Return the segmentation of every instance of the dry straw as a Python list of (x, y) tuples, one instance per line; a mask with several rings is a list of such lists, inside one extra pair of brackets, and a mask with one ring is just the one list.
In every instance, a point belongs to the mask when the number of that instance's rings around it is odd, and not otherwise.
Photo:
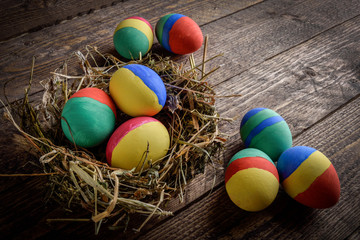
[[(189, 60), (190, 66), (186, 67), (183, 63), (174, 62), (169, 57), (165, 57), (152, 53), (147, 54), (144, 58), (137, 61), (124, 62), (109, 54), (103, 54), (95, 47), (87, 46), (83, 52), (78, 51), (73, 54), (80, 64), (80, 74), (69, 75), (67, 62), (60, 68), (53, 72), (51, 78), (42, 82), (44, 90), (41, 102), (35, 106), (29, 103), (29, 91), (31, 86), (32, 78), (25, 92), (25, 96), (21, 103), (6, 107), (6, 116), (31, 144), (38, 153), (44, 172), (33, 176), (48, 175), (50, 185), (49, 198), (54, 199), (68, 209), (81, 206), (91, 212), (92, 216), (91, 220), (95, 223), (95, 233), (106, 219), (112, 229), (127, 228), (130, 214), (134, 213), (145, 214), (148, 218), (135, 230), (140, 231), (152, 216), (170, 216), (171, 212), (162, 210), (162, 203), (177, 195), (182, 202), (185, 184), (196, 175), (203, 172), (205, 165), (212, 162), (226, 140), (219, 136), (218, 123), (221, 119), (215, 108), (215, 92), (205, 80), (217, 67), (205, 73), (205, 63), (217, 57), (213, 57), (206, 60), (206, 47), (202, 64), (196, 65), (192, 54)], [(70, 144), (64, 137), (61, 129), (60, 120), (62, 108), (71, 95), (80, 89), (88, 87), (96, 87), (108, 92), (108, 83), (113, 72), (129, 63), (136, 63), (146, 65), (158, 73), (164, 81), (168, 96), (166, 107), (155, 117), (165, 124), (171, 137), (171, 145), (166, 157), (159, 162), (150, 166), (148, 170), (137, 173), (111, 167), (106, 164), (105, 155), (105, 144), (90, 150), (84, 149)], [(47, 221), (90, 221), (90, 219), (50, 219)], [(130, 118), (124, 114), (120, 114), (120, 124)], [(15, 121), (13, 117), (16, 113), (21, 121)]]

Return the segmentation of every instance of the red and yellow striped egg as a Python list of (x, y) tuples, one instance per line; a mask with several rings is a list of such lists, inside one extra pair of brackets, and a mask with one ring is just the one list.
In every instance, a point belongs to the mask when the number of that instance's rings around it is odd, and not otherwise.
[[(136, 169), (135, 171), (148, 168), (148, 161), (154, 163), (162, 159), (167, 153), (170, 143), (170, 139), (169, 134), (165, 126), (159, 121), (151, 117), (136, 117), (127, 121), (118, 127), (109, 139), (106, 150), (106, 157), (109, 165), (127, 170)], [(148, 160), (144, 162), (145, 158)]]
[(126, 18), (126, 19), (119, 23), (115, 30), (113, 37), (113, 40), (116, 51), (123, 57), (129, 59), (138, 59), (146, 54), (150, 49), (153, 43), (154, 36), (153, 35), (153, 30), (151, 25), (148, 21), (143, 18), (136, 16)]
[(226, 190), (231, 200), (239, 207), (244, 210), (254, 212), (262, 210), (269, 206), (273, 202), (277, 195), (279, 188), (279, 176), (276, 167), (270, 157), (260, 150), (252, 148), (248, 148), (240, 151), (232, 157), (227, 167), (225, 174), (225, 180)]
[(282, 153), (278, 160), (277, 167), (279, 173), (282, 186), (288, 195), (300, 203), (309, 207), (316, 208), (328, 208), (334, 206), (339, 201), (340, 195), (340, 182), (336, 170), (328, 158), (319, 151), (313, 148), (305, 146), (295, 146)]

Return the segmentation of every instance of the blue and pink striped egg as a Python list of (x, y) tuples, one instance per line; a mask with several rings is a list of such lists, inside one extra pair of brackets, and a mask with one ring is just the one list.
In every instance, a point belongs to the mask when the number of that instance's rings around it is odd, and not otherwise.
[(170, 138), (166, 127), (159, 121), (151, 117), (136, 117), (127, 121), (118, 127), (109, 139), (106, 150), (106, 157), (109, 165), (128, 170), (134, 169), (138, 171), (142, 169), (147, 169), (149, 165), (148, 161), (155, 163), (163, 158), (167, 153), (170, 143)]
[(280, 176), (280, 180), (283, 187), (287, 194), (298, 202), (309, 207), (316, 208), (328, 208), (334, 206), (339, 201), (340, 195), (340, 182), (336, 171), (333, 165), (327, 157), (319, 151), (313, 148), (305, 146), (296, 146), (286, 150), (280, 157), (277, 164), (277, 168)]
[(166, 88), (160, 76), (153, 70), (145, 66), (137, 64), (129, 64), (117, 70), (111, 77), (109, 85), (110, 94), (113, 99), (120, 110), (129, 115), (134, 117), (141, 116), (153, 116), (161, 111), (161, 110), (165, 104), (166, 98)]
[(84, 88), (73, 94), (66, 103), (62, 111), (61, 118), (61, 123), (62, 129), (67, 139), (78, 146), (85, 147), (93, 147), (98, 145), (108, 138), (114, 130), (116, 117), (116, 111), (115, 104), (107, 93), (97, 88)]
[(282, 153), (284, 151), (292, 146), (292, 136), (289, 128), (287, 124), (283, 118), (277, 113), (271, 109), (263, 108), (255, 108), (246, 113), (241, 122), (240, 130), (240, 134), (243, 141), (246, 147), (256, 148), (266, 153), (273, 161), (277, 161), (278, 158)]
[(160, 44), (167, 50), (173, 53), (178, 54), (187, 54), (192, 53), (198, 50), (201, 46), (203, 42), (203, 35), (201, 30), (197, 23), (190, 18), (186, 16), (179, 14), (169, 14), (164, 16), (160, 19), (156, 25), (155, 30), (156, 36)]
[(153, 43), (154, 36), (153, 35), (153, 30), (151, 25), (148, 21), (143, 18), (136, 16), (126, 18), (126, 19), (119, 23), (115, 30), (113, 37), (113, 40), (116, 51), (123, 57), (129, 59), (138, 59), (146, 54), (150, 49)]
[(262, 210), (269, 206), (273, 202), (277, 195), (279, 188), (279, 176), (275, 165), (269, 156), (260, 150), (252, 148), (248, 148), (240, 151), (232, 157), (226, 169), (225, 176), (225, 182), (226, 190), (231, 200), (239, 207), (244, 210), (253, 212)]

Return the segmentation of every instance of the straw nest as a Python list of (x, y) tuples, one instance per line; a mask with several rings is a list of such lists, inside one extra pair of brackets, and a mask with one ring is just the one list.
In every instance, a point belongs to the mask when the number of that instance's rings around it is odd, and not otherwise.
[[(204, 53), (204, 58), (202, 64), (196, 65), (192, 54), (186, 64), (173, 62), (169, 57), (165, 57), (152, 53), (137, 61), (124, 62), (109, 54), (103, 54), (95, 47), (88, 46), (82, 51), (77, 51), (71, 56), (76, 58), (80, 66), (81, 73), (74, 76), (69, 75), (67, 62), (53, 72), (52, 77), (41, 82), (44, 90), (41, 102), (35, 105), (29, 103), (28, 93), (31, 87), (32, 77), (26, 90), (24, 99), (16, 104), (6, 107), (6, 116), (31, 144), (39, 155), (39, 160), (49, 181), (49, 198), (53, 199), (69, 210), (80, 205), (90, 212), (97, 232), (104, 221), (113, 229), (127, 228), (130, 214), (135, 213), (144, 214), (148, 217), (136, 230), (140, 230), (152, 216), (170, 216), (171, 212), (162, 210), (162, 203), (177, 195), (182, 202), (185, 184), (196, 175), (203, 172), (206, 164), (212, 163), (223, 144), (226, 140), (220, 136), (217, 122), (221, 119), (215, 108), (215, 92), (205, 79), (218, 68), (212, 69), (205, 74), (205, 63), (218, 56), (206, 59), (206, 47)], [(165, 83), (168, 97), (165, 108), (154, 117), (161, 121), (168, 129), (171, 139), (171, 145), (167, 155), (163, 161), (150, 166), (148, 170), (140, 172), (127, 171), (109, 166), (105, 159), (105, 151), (106, 143), (93, 149), (85, 149), (72, 145), (63, 135), (60, 122), (62, 108), (71, 95), (80, 89), (88, 87), (96, 87), (108, 92), (108, 83), (113, 72), (129, 63), (145, 64), (159, 74)], [(120, 112), (118, 126), (130, 117)], [(19, 117), (20, 121), (14, 120), (15, 113)]]

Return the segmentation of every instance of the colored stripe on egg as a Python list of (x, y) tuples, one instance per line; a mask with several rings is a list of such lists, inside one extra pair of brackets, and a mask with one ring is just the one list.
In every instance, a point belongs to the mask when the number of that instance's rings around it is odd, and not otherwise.
[(153, 116), (161, 111), (166, 101), (166, 89), (164, 83), (158, 74), (151, 69), (143, 65), (137, 64), (129, 64), (117, 70), (112, 76), (110, 80), (109, 87), (110, 94), (117, 106), (121, 110), (125, 113), (133, 117), (144, 116)]
[(315, 150), (308, 158), (303, 161), (295, 171), (290, 174), (287, 178), (282, 181), (282, 184), (287, 191), (287, 192), (293, 199), (299, 194), (307, 190), (310, 186), (316, 179), (316, 178), (320, 176), (330, 167), (331, 163), (321, 152)]
[(239, 171), (246, 169), (253, 168), (255, 168), (267, 171), (273, 174), (278, 181), (279, 181), (279, 177), (275, 166), (272, 161), (270, 161), (267, 159), (260, 157), (242, 157), (231, 162), (231, 163), (227, 168), (225, 176), (225, 183), (235, 174)]
[(275, 167), (275, 165), (269, 156), (263, 152), (258, 150), (258, 149), (251, 148), (247, 148), (245, 149), (244, 149), (235, 154), (230, 160), (227, 166), (228, 166), (234, 161), (241, 158), (248, 157), (260, 157), (266, 159), (272, 163)]
[(90, 98), (89, 95), (93, 99), (108, 106), (113, 112), (116, 119), (116, 108), (114, 103), (108, 95), (104, 95), (104, 92), (101, 90), (97, 88), (86, 88), (86, 91), (79, 91), (73, 94), (69, 99), (76, 98), (86, 97)]
[[(144, 84), (155, 93), (157, 100), (158, 98), (158, 103), (162, 106), (164, 106), (166, 101), (166, 90), (162, 86), (164, 85), (159, 85), (158, 82), (162, 82), (161, 78), (151, 69), (142, 65), (136, 64), (132, 64), (130, 65), (124, 66), (124, 68), (128, 69), (134, 73), (139, 79), (141, 79)], [(158, 81), (154, 81), (154, 77), (158, 77)]]
[(226, 184), (226, 190), (231, 200), (238, 206), (243, 209), (247, 211), (259, 211), (265, 208), (271, 204), (274, 200), (278, 192), (279, 187), (279, 183), (272, 173), (262, 169), (254, 168), (250, 168), (240, 171), (236, 172), (228, 181)]
[(250, 132), (245, 141), (245, 146), (249, 148), (250, 144), (254, 137), (255, 137), (265, 129), (265, 128), (270, 127), (277, 123), (284, 121), (284, 119), (280, 116), (273, 116), (263, 121)]
[(145, 19), (141, 17), (137, 16), (131, 16), (133, 17), (129, 17), (124, 20), (129, 19), (137, 19), (142, 21), (148, 25), (153, 32), (153, 29), (150, 23)]
[(156, 26), (156, 30), (155, 28), (156, 35), (158, 40), (161, 45), (163, 44), (163, 34), (164, 26), (166, 22), (168, 19), (169, 18), (173, 15), (175, 14), (169, 14), (165, 16), (160, 19)]
[[(115, 31), (114, 35), (115, 34), (120, 30), (126, 28), (131, 28), (136, 29), (146, 36), (147, 40), (152, 43), (153, 41), (153, 32), (151, 26), (150, 27), (146, 20), (144, 21), (140, 19), (128, 18), (123, 21), (116, 27)], [(147, 52), (151, 47), (151, 45), (149, 43), (148, 45)], [(133, 41), (136, 40), (135, 38), (133, 39), (129, 39)], [(127, 29), (128, 32), (131, 29)]]
[(245, 147), (249, 147), (253, 138), (265, 129), (265, 128), (270, 127), (278, 123), (283, 121), (285, 122), (283, 118), (274, 111), (269, 109), (264, 109), (258, 108), (252, 110), (245, 115), (243, 120), (241, 123), (241, 129), (240, 127), (241, 136), (245, 144)]
[(287, 151), (282, 154), (284, 155), (280, 157), (283, 159), (290, 159), (293, 161), (278, 161), (277, 168), (281, 171), (279, 172), (281, 181), (282, 181), (287, 178), (312, 154), (316, 151), (316, 149), (304, 146), (297, 146), (293, 148), (297, 150), (295, 151)]
[(173, 25), (181, 18), (186, 16), (179, 14), (172, 14), (166, 21), (163, 28), (162, 37), (162, 43), (163, 47), (169, 51), (173, 51), (172, 50), (170, 46), (170, 30), (171, 32)]
[(248, 118), (250, 118), (259, 112), (264, 110), (267, 108), (256, 108), (254, 109), (253, 109), (246, 114), (243, 118), (241, 122), (240, 128), (241, 127), (250, 119)]
[(338, 177), (335, 169), (332, 163), (327, 170), (323, 174), (316, 178), (314, 182), (311, 184), (307, 190), (299, 194), (294, 197), (295, 200), (309, 206), (316, 208), (326, 208), (330, 207), (334, 205), (334, 203), (338, 202), (340, 194), (340, 185)]
[(124, 125), (124, 127), (120, 128), (117, 129), (116, 132), (108, 143), (106, 153), (106, 158), (107, 158), (110, 165), (111, 165), (111, 161), (113, 152), (115, 148), (122, 139), (125, 136), (131, 131), (145, 124), (153, 122), (158, 122), (158, 120), (152, 118), (146, 117), (138, 117), (137, 119), (130, 124)]

